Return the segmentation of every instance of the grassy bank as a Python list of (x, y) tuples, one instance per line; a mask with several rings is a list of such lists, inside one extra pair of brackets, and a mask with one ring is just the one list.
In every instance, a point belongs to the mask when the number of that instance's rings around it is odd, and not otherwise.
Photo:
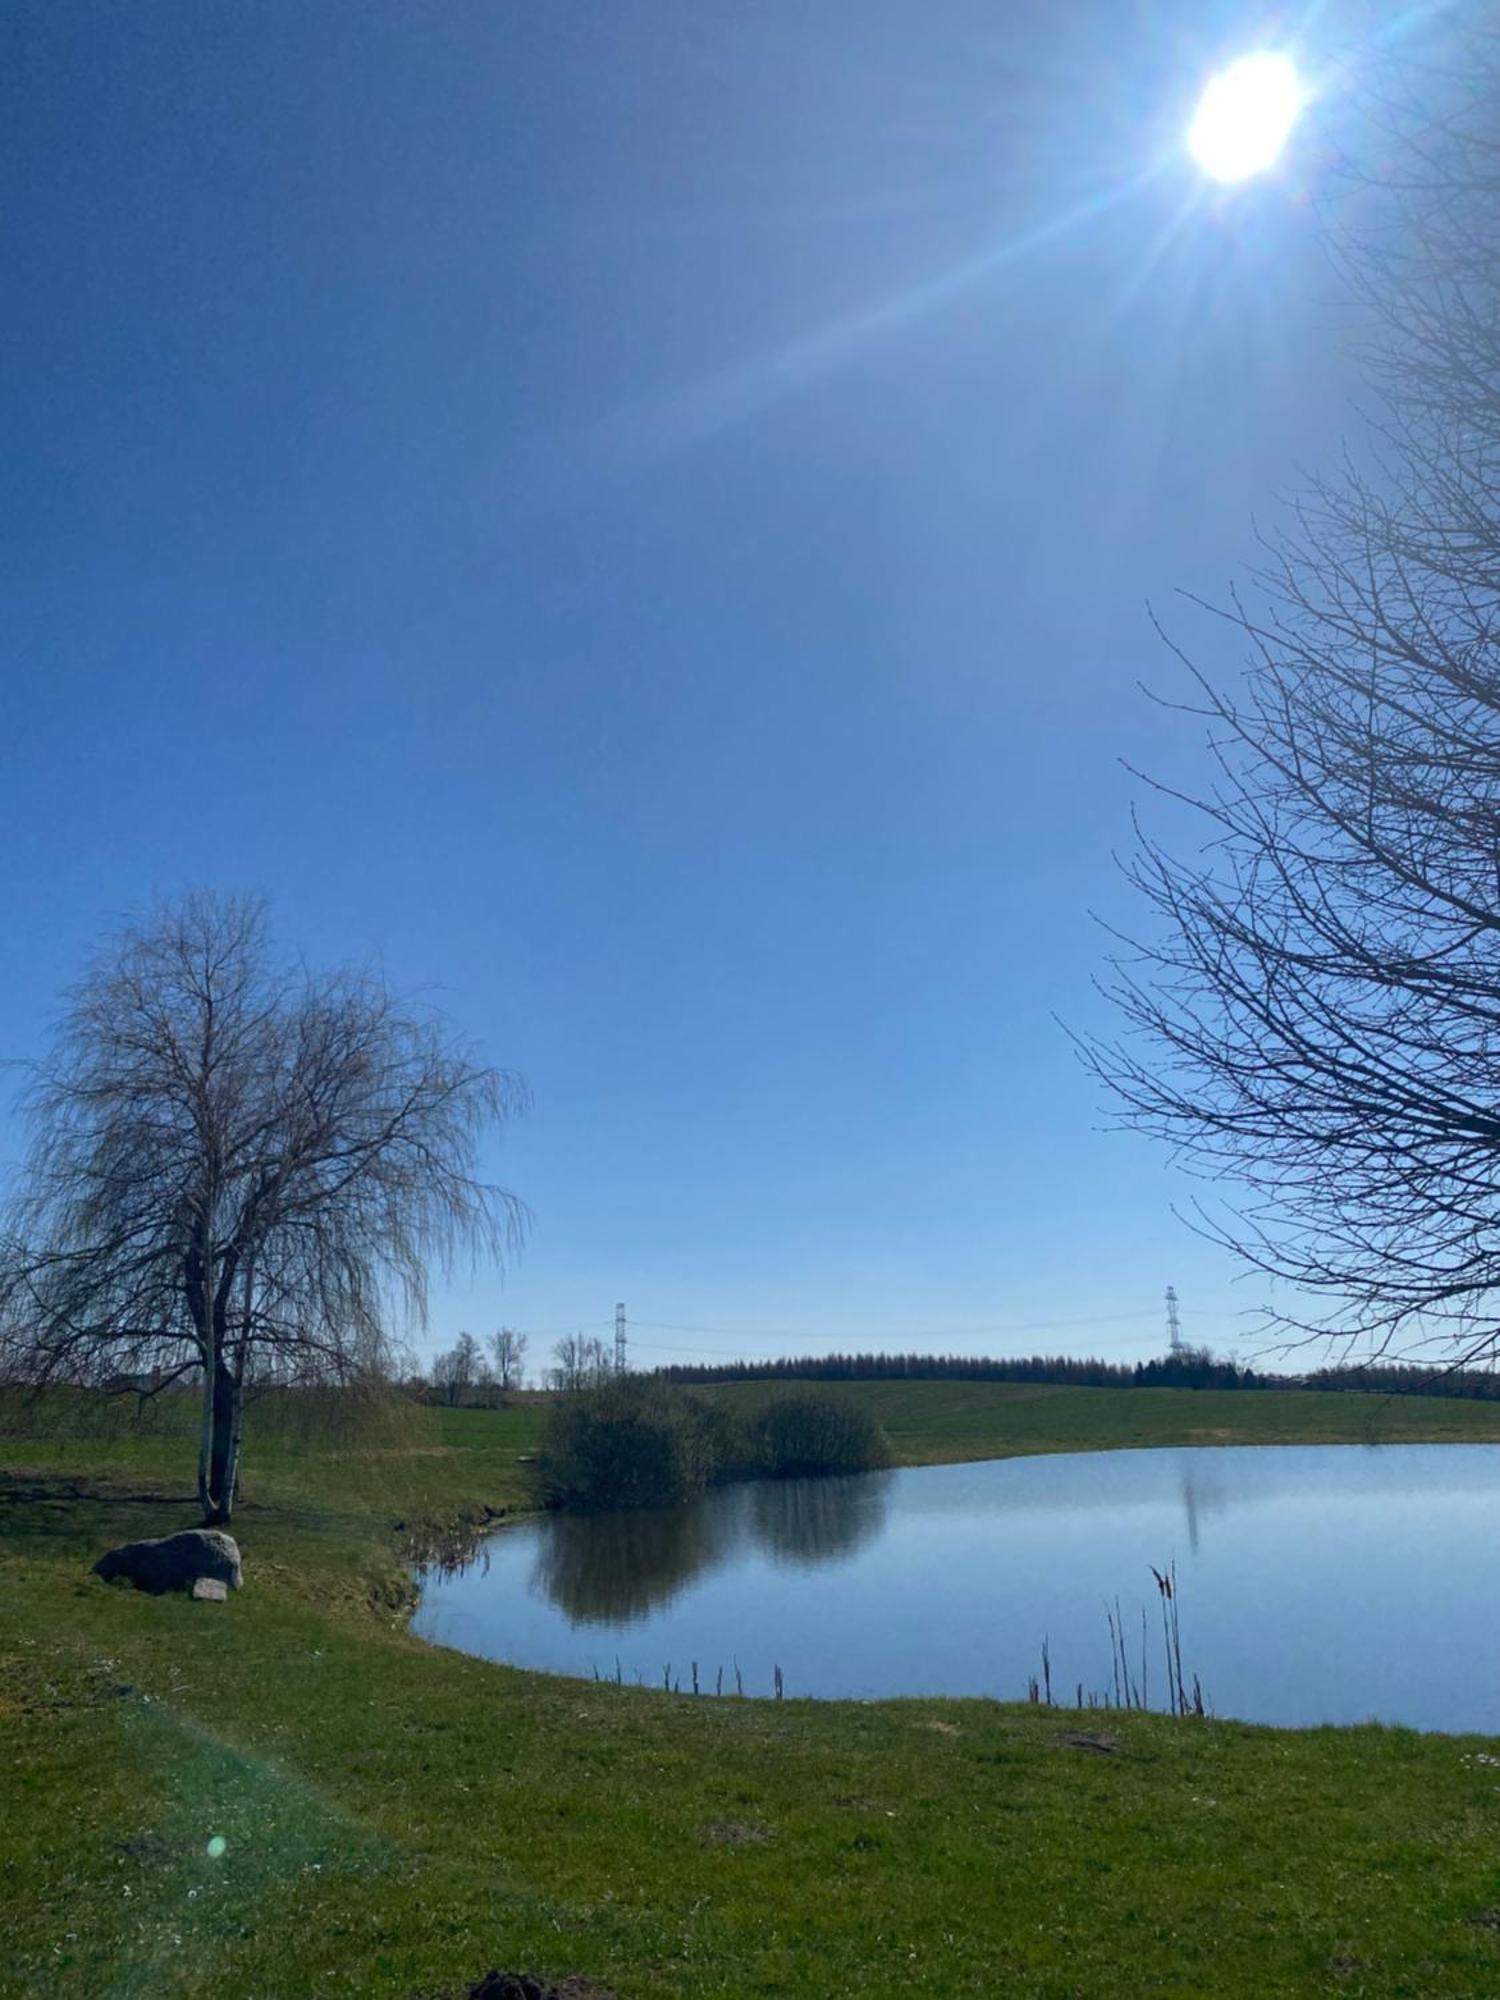
[[(1032, 1453), (1195, 1445), (1234, 1445), (1429, 1442), (1500, 1442), (1500, 1404), (1432, 1397), (1391, 1397), (1353, 1392), (1143, 1390), (992, 1383), (871, 1381), (836, 1384), (839, 1391), (864, 1405), (882, 1425), (900, 1463), (922, 1464)], [(725, 1385), (714, 1392), (734, 1400), (765, 1395), (764, 1384)]]
[[(490, 1964), (589, 1973), (630, 2000), (642, 1996), (1237, 1994), (1488, 1995), (1500, 1988), (1500, 1799), (1491, 1743), (1371, 1729), (1284, 1734), (1232, 1725), (1088, 1717), (1116, 1748), (1069, 1741), (1070, 1717), (985, 1703), (751, 1704), (554, 1681), (427, 1648), (401, 1628), (397, 1524), (523, 1506), (536, 1417), (527, 1410), (412, 1413), (363, 1444), (275, 1431), (251, 1442), (248, 1501), (237, 1524), (249, 1585), (223, 1608), (106, 1589), (87, 1566), (109, 1542), (190, 1523), (191, 1441), (168, 1425), (135, 1434), (115, 1416), (0, 1436), (0, 1994), (23, 1995), (457, 1995)], [(869, 1383), (897, 1450), (909, 1460), (1113, 1443), (1187, 1442), (1188, 1412), (1140, 1413), (1077, 1400), (1115, 1393)], [(1500, 1436), (1486, 1405), (1391, 1406), (1395, 1435)], [(1212, 1432), (1221, 1400), (1265, 1436), (1336, 1436), (1302, 1411), (1241, 1409), (1273, 1398), (1184, 1396)], [(1314, 1397), (1348, 1428), (1354, 1398)]]

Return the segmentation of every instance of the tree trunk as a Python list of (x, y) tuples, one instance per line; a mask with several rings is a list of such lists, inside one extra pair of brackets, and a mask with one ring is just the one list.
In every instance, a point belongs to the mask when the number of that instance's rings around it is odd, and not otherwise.
[(187, 1260), (185, 1288), (197, 1336), (202, 1363), (201, 1413), (198, 1464), (198, 1499), (206, 1520), (212, 1518), (211, 1487), (211, 1463), (215, 1430), (216, 1373), (221, 1349), (215, 1338), (211, 1291), (205, 1276), (205, 1261), (200, 1247), (195, 1245)]
[(206, 1525), (226, 1525), (232, 1516), (237, 1479), (241, 1389), (239, 1381), (220, 1356), (215, 1356), (205, 1392), (207, 1415), (205, 1450), (199, 1469), (199, 1498)]
[(198, 1499), (206, 1519), (210, 1514), (210, 1470), (214, 1429), (214, 1363), (206, 1348), (204, 1352), (201, 1399), (200, 1433), (197, 1475)]

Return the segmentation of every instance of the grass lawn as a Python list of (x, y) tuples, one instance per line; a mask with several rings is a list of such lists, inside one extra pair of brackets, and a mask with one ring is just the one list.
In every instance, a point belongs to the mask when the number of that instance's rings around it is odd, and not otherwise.
[[(870, 1409), (887, 1432), (899, 1463), (920, 1464), (1032, 1453), (1188, 1445), (1421, 1442), (1500, 1442), (1500, 1403), (1340, 1392), (1144, 1390), (994, 1383), (871, 1381), (835, 1385)], [(762, 1384), (728, 1384), (717, 1392), (733, 1400), (764, 1395)]]
[[(409, 1413), (370, 1440), (264, 1428), (247, 1443), (247, 1501), (237, 1522), (248, 1586), (225, 1607), (146, 1597), (98, 1583), (87, 1566), (110, 1542), (192, 1523), (192, 1437), (167, 1420), (135, 1433), (117, 1404), (105, 1420), (80, 1407), (44, 1423), (0, 1422), (0, 1994), (22, 1996), (457, 1996), (490, 1965), (588, 1974), (630, 2000), (645, 1996), (1124, 1995), (1493, 1995), (1500, 1992), (1500, 1766), (1500, 1743), (1368, 1728), (1299, 1733), (1131, 1716), (1082, 1719), (1114, 1749), (1068, 1740), (1080, 1718), (991, 1702), (743, 1703), (554, 1680), (428, 1648), (404, 1632), (398, 1525), (524, 1506), (535, 1411)], [(1500, 1414), (1483, 1405), (1290, 1396), (1026, 1389), (940, 1383), (861, 1385), (907, 1460), (1111, 1444), (1357, 1437), (1500, 1437)]]

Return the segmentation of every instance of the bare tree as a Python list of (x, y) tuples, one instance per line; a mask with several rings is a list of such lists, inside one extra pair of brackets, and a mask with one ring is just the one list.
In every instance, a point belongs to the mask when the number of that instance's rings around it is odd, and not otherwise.
[(596, 1385), (608, 1378), (613, 1369), (609, 1353), (603, 1340), (578, 1333), (558, 1340), (553, 1349), (555, 1365), (549, 1372), (551, 1387), (571, 1391)]
[(490, 1344), (499, 1386), (503, 1391), (510, 1391), (523, 1386), (528, 1339), (525, 1334), (510, 1328), (501, 1328), (492, 1335)]
[(245, 1393), (258, 1385), (356, 1378), (383, 1365), (393, 1308), (425, 1313), (427, 1259), (449, 1260), (460, 1249), (497, 1255), (516, 1241), (522, 1213), (514, 1198), (484, 1181), (476, 1170), (479, 1135), (518, 1106), (519, 1087), (457, 1046), (439, 1023), (403, 1008), (378, 979), (349, 971), (319, 976), (275, 961), (259, 904), (199, 894), (117, 935), (99, 952), (72, 996), (49, 1059), (38, 1067), (26, 1099), (33, 1143), (0, 1253), (0, 1343), (29, 1380), (99, 1382), (121, 1374), (154, 1393), (197, 1376), (203, 1399), (198, 1491), (206, 1521), (228, 1521), (236, 1492)]
[(474, 1345), (474, 1384), (484, 1407), (495, 1407), (495, 1400), (501, 1391), (491, 1352), (486, 1345), (476, 1341)]
[(1208, 838), (1186, 861), (1144, 836), (1131, 872), (1160, 922), (1117, 966), (1112, 988), (1134, 1033), (1090, 1056), (1136, 1123), (1171, 1140), (1190, 1164), (1252, 1191), (1237, 1213), (1205, 1223), (1258, 1267), (1324, 1302), (1302, 1325), (1441, 1343), (1444, 1354), (1465, 1359), (1496, 1351), (1491, 1295), (1500, 1279), (1500, 237), (1500, 40), (1448, 16), (1451, 64), (1381, 72), (1368, 127), (1379, 135), (1378, 166), (1347, 165), (1357, 199), (1334, 219), (1334, 251), (1362, 314), (1375, 410), (1369, 452), (1301, 494), (1290, 531), (1270, 546), (1253, 589), (1220, 611), (1248, 649), (1243, 681), (1225, 690), (1199, 670), (1189, 710), (1206, 718), (1214, 781), (1191, 799)]
[(483, 1358), (479, 1344), (469, 1332), (461, 1332), (454, 1347), (439, 1354), (433, 1363), (433, 1381), (435, 1389), (444, 1402), (453, 1406), (462, 1405), (471, 1389), (480, 1382)]

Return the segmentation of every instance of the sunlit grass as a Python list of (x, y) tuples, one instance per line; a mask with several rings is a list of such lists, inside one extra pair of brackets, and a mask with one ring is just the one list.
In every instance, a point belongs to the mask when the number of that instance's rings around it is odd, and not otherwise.
[[(398, 1574), (396, 1521), (525, 1503), (532, 1411), (428, 1412), (361, 1462), (338, 1435), (264, 1429), (249, 1460), (252, 1493), (238, 1523), (248, 1586), (224, 1607), (145, 1597), (96, 1582), (87, 1565), (111, 1541), (189, 1522), (192, 1439), (166, 1423), (151, 1437), (87, 1429), (79, 1412), (57, 1442), (7, 1420), (0, 1452), (0, 1737), (2, 1756), (0, 1994), (150, 1996), (458, 1995), (491, 1964), (589, 1973), (631, 2000), (652, 1996), (995, 1995), (1492, 1994), (1500, 1980), (1494, 1933), (1477, 1919), (1500, 1902), (1491, 1744), (1376, 1729), (1290, 1733), (1126, 1715), (1103, 1724), (1117, 1750), (1077, 1749), (1061, 1738), (1068, 1717), (981, 1702), (745, 1703), (552, 1680), (432, 1649), (408, 1636), (386, 1592)], [(1279, 1398), (1178, 1392), (1034, 1391), (936, 1383), (862, 1385), (907, 1457), (1048, 1442), (1053, 1448), (1184, 1425), (1179, 1398), (1214, 1420), (1226, 1402), (1270, 1428)], [(1495, 1428), (1486, 1405), (1443, 1405), (1441, 1419)], [(1318, 1405), (1349, 1418), (1356, 1401), (1328, 1395)]]

